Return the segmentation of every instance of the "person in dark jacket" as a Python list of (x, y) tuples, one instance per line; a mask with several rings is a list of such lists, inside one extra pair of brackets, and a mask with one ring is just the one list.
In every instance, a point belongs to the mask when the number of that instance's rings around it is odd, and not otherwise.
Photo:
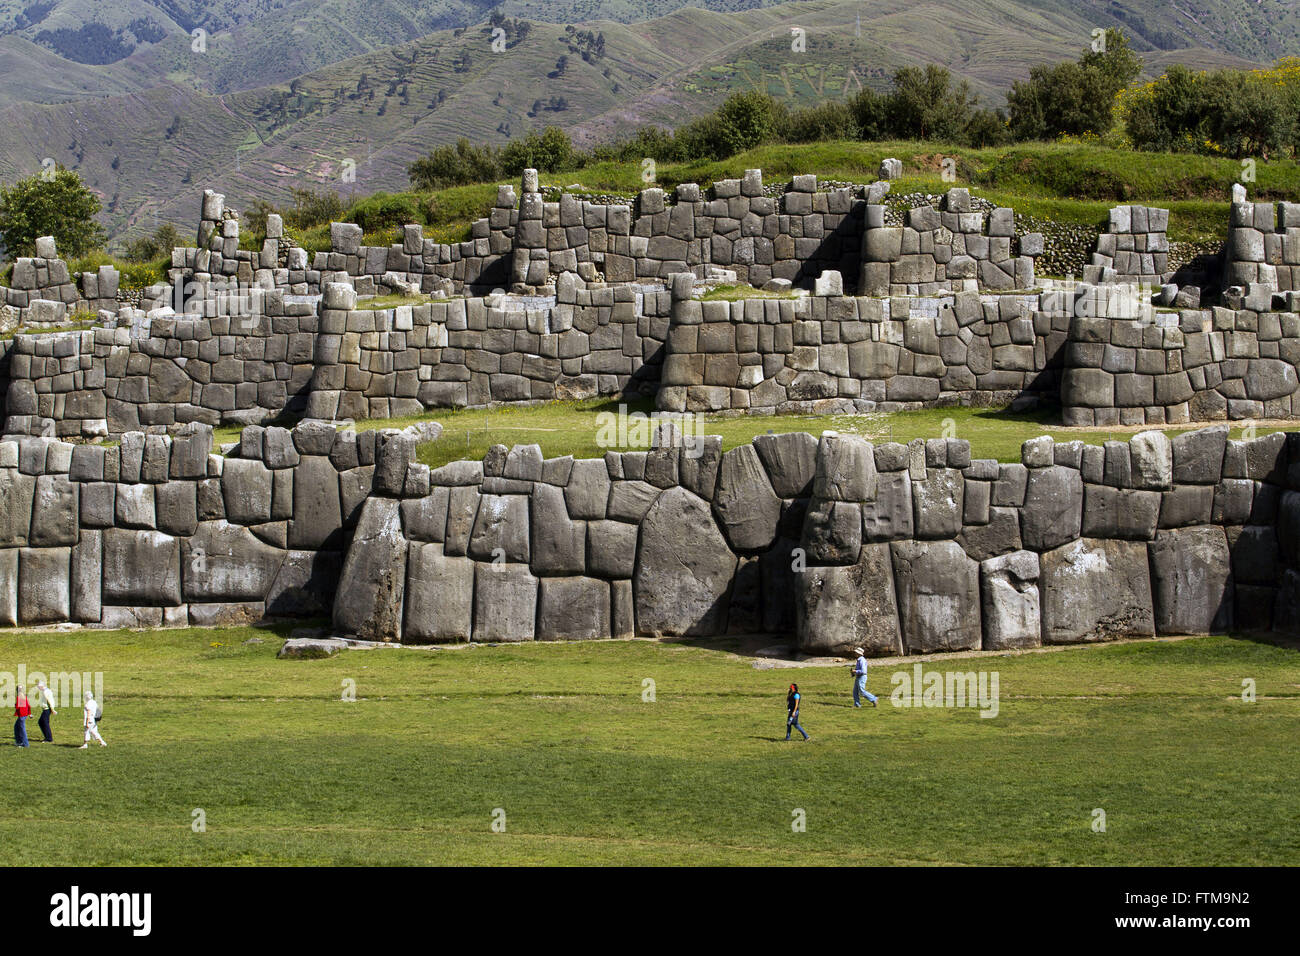
[(52, 715), (57, 715), (53, 694), (43, 680), (38, 680), (36, 690), (36, 705), (42, 709), (37, 723), (42, 733), (44, 742), (53, 742), (50, 720)]
[(809, 736), (799, 723), (799, 716), (801, 697), (797, 684), (791, 683), (787, 697), (787, 734), (785, 740), (791, 740), (791, 729), (797, 729), (802, 735), (804, 740), (809, 740)]

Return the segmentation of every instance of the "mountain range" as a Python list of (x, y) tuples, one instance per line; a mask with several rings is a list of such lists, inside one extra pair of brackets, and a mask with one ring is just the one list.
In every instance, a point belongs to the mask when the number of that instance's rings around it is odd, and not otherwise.
[(816, 0), (781, 4), (729, 0), (561, 0), (557, 2), (468, 0), (0, 0), (0, 182), (31, 174), (52, 161), (76, 169), (103, 200), (109, 235), (122, 239), (166, 221), (193, 228), (202, 188), (216, 188), (237, 208), (260, 198), (282, 203), (294, 187), (331, 188), (347, 195), (404, 188), (410, 161), (460, 136), (499, 144), (534, 128), (557, 124), (588, 146), (648, 123), (669, 127), (712, 109), (731, 92), (761, 88), (796, 106), (849, 95), (864, 85), (884, 89), (899, 66), (935, 62), (968, 81), (984, 103), (994, 105), (1033, 65), (1077, 57), (1097, 27), (1123, 27), (1153, 75), (1174, 61), (1200, 68), (1259, 65), (1300, 53), (1300, 4), (1292, 0)]

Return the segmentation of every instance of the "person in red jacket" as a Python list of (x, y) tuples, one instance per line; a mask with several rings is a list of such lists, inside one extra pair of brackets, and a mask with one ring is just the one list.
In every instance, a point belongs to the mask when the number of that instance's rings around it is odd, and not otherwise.
[(25, 693), (24, 687), (18, 685), (16, 694), (15, 711), (16, 719), (14, 727), (14, 734), (16, 746), (21, 747), (29, 747), (29, 743), (26, 730), (26, 721), (31, 712), (30, 706)]

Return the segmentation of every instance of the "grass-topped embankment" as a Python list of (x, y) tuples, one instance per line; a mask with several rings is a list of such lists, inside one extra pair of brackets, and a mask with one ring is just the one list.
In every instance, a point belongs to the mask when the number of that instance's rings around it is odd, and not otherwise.
[[(1061, 441), (1080, 440), (1097, 445), (1109, 440), (1125, 440), (1146, 427), (1074, 428), (1061, 427), (1055, 410), (1012, 412), (1004, 408), (955, 407), (852, 416), (754, 415), (703, 416), (698, 433), (722, 435), (724, 450), (749, 442), (759, 434), (803, 431), (818, 435), (825, 430), (861, 435), (874, 442), (953, 437), (970, 440), (973, 457), (1018, 462), (1023, 441), (1047, 433)], [(615, 447), (609, 436), (617, 434), (614, 419), (621, 407), (629, 414), (652, 415), (654, 402), (645, 399), (628, 402), (609, 399), (435, 411), (420, 416), (360, 421), (356, 429), (403, 428), (418, 420), (434, 420), (444, 426), (441, 438), (418, 446), (417, 459), (435, 468), (455, 460), (480, 460), (492, 445), (539, 444), (545, 456), (602, 457), (606, 451), (636, 451), (646, 447)], [(219, 428), (216, 441), (238, 441), (238, 428)], [(1257, 436), (1284, 429), (1279, 425), (1254, 427)], [(1190, 430), (1190, 426), (1171, 426), (1161, 429), (1172, 435)], [(635, 421), (624, 424), (624, 434), (637, 436)], [(1233, 426), (1230, 435), (1241, 438), (1243, 426)], [(645, 427), (640, 433), (648, 437), (652, 429)]]

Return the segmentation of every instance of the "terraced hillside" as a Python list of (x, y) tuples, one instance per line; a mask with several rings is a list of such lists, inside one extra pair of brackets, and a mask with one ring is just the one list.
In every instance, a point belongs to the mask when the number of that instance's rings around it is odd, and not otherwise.
[[(409, 161), (459, 136), (498, 143), (549, 124), (563, 126), (583, 144), (605, 139), (647, 122), (670, 126), (711, 109), (732, 91), (760, 88), (795, 104), (845, 96), (865, 85), (885, 86), (894, 70), (909, 63), (938, 62), (969, 81), (985, 102), (997, 102), (1009, 83), (1037, 64), (1075, 56), (1095, 26), (1121, 24), (1134, 33), (1151, 71), (1177, 60), (1194, 66), (1241, 65), (1300, 50), (1295, 6), (1280, 0), (1128, 3), (961, 0), (816, 1), (760, 6), (744, 0), (712, 0), (711, 9), (681, 8), (678, 0), (540, 3), (406, 0), (132, 0), (111, 6), (87, 0), (0, 0), (0, 124), (0, 181), (32, 173), (48, 158), (77, 170), (103, 200), (109, 233), (119, 239), (168, 221), (191, 228), (198, 188), (217, 187), (239, 207), (259, 198), (282, 203), (294, 186), (326, 187), (350, 195), (405, 187)], [(79, 47), (69, 31), (92, 21), (107, 29)], [(792, 50), (792, 27), (805, 31), (806, 49)], [(199, 52), (190, 32), (206, 30)], [(494, 23), (505, 31), (494, 51)], [(669, 10), (658, 19), (629, 22)]]

